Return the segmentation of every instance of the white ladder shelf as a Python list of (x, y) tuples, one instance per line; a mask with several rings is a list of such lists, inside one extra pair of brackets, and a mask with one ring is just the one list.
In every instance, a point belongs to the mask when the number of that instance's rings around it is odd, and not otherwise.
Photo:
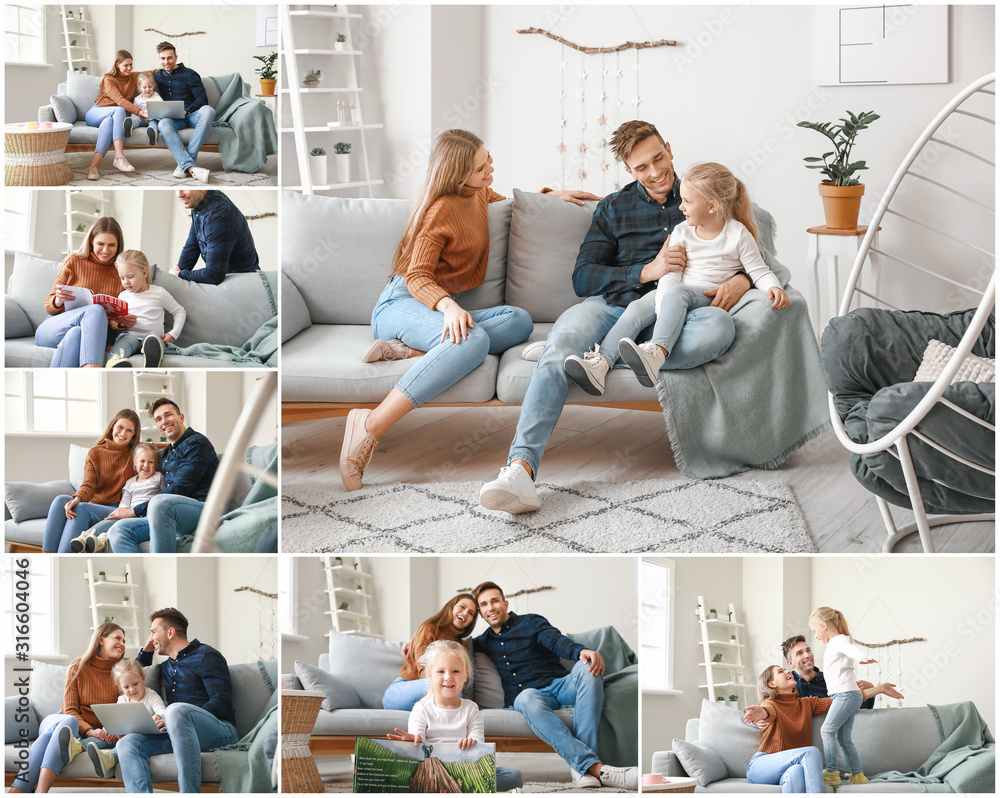
[(123, 573), (109, 576), (95, 566), (95, 558), (87, 558), (87, 572), (83, 577), (88, 583), (92, 621), (91, 631), (96, 630), (108, 617), (124, 629), (127, 647), (142, 647), (147, 639), (145, 634), (140, 634), (139, 621), (141, 610), (137, 584), (132, 581), (132, 571), (129, 563), (125, 562)]
[(360, 558), (323, 555), (322, 559), (324, 567), (330, 609), (324, 613), (331, 617), (331, 627), (334, 632), (360, 637), (382, 639), (382, 635), (373, 633), (371, 629), (372, 616), (371, 612), (374, 599), (371, 575), (363, 570)]
[(66, 57), (63, 61), (67, 66), (67, 72), (82, 72), (98, 75), (97, 62), (93, 57), (92, 32), (92, 21), (85, 17), (85, 7), (79, 7), (76, 12), (64, 5), (60, 5), (60, 12)]
[(133, 377), (135, 410), (139, 417), (141, 426), (140, 435), (140, 440), (151, 442), (161, 442), (162, 435), (149, 416), (149, 409), (154, 401), (162, 397), (168, 398), (177, 404), (181, 404), (175, 388), (175, 372), (164, 370), (140, 370), (132, 371)]
[[(740, 641), (746, 627), (738, 622), (734, 603), (728, 603), (728, 615), (724, 618), (712, 617), (706, 606), (703, 596), (698, 596), (698, 611), (702, 645), (702, 662), (698, 665), (705, 668), (707, 684), (699, 685), (699, 689), (707, 689), (709, 700), (715, 702), (721, 696), (725, 701), (731, 695), (736, 695), (742, 708), (755, 703), (755, 685), (747, 681), (746, 670), (743, 660), (744, 644)], [(746, 690), (751, 690), (751, 700), (747, 701)], [(718, 676), (728, 670), (728, 678)]]

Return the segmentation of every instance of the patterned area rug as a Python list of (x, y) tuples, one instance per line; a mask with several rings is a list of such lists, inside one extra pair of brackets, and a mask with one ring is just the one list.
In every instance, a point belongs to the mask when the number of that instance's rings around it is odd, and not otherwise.
[[(187, 178), (175, 178), (172, 173), (172, 169), (159, 169), (143, 170), (138, 164), (136, 172), (122, 173), (110, 165), (110, 159), (106, 158), (100, 170), (101, 180), (91, 181), (86, 178), (87, 168), (73, 168), (73, 179), (66, 184), (67, 186), (100, 188), (174, 186), (178, 187), (203, 188), (206, 184)], [(274, 176), (263, 173), (212, 172), (208, 188), (267, 186), (275, 186), (277, 182)]]
[[(526, 793), (544, 794), (561, 793), (620, 793), (624, 791), (614, 788), (601, 786), (597, 788), (576, 789), (572, 783), (560, 782), (526, 782), (521, 792)], [(350, 793), (352, 789), (352, 784), (324, 784), (324, 793)]]
[(655, 480), (614, 483), (580, 482), (563, 485), (538, 483), (542, 507), (540, 511), (516, 516), (483, 508), (478, 501), (480, 482), (376, 485), (346, 494), (335, 471), (327, 480), (283, 481), (282, 552), (425, 552), (450, 553), (643, 552), (647, 551), (761, 553), (812, 552), (816, 550), (792, 491), (782, 483), (750, 480)]

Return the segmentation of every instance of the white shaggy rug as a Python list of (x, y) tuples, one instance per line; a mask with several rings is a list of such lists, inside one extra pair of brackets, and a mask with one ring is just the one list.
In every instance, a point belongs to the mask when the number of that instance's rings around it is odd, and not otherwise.
[(619, 482), (579, 482), (562, 485), (538, 483), (541, 511), (516, 516), (483, 508), (478, 501), (480, 482), (374, 485), (346, 494), (335, 471), (326, 480), (283, 481), (281, 550), (285, 552), (334, 552), (371, 553), (406, 552), (463, 553), (639, 552), (746, 553), (812, 552), (816, 550), (792, 491), (782, 483), (751, 480), (656, 480)]
[(73, 168), (73, 179), (65, 185), (83, 188), (107, 188), (130, 187), (146, 188), (160, 186), (199, 188), (211, 188), (276, 186), (277, 182), (274, 176), (262, 172), (252, 173), (213, 171), (207, 185), (189, 178), (177, 178), (173, 176), (172, 169), (144, 169), (137, 163), (135, 172), (123, 173), (111, 166), (110, 158), (105, 158), (100, 167), (101, 178), (95, 182), (86, 178), (86, 166)]

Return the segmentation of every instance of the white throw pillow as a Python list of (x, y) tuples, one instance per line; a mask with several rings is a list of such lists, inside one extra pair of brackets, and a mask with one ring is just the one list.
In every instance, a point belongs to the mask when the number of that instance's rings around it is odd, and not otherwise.
[[(941, 374), (955, 352), (955, 348), (933, 338), (928, 344), (925, 350), (922, 361), (913, 380), (915, 382), (934, 382)], [(978, 383), (995, 382), (995, 360), (976, 356), (970, 354), (962, 363), (950, 384), (965, 381), (970, 381)]]

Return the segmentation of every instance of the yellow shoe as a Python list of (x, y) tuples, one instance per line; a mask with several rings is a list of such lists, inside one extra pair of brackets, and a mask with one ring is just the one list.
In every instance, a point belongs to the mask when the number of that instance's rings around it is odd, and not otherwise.
[(59, 729), (57, 737), (61, 757), (64, 764), (69, 764), (79, 754), (84, 750), (79, 739), (73, 734), (72, 729), (68, 726), (64, 726)]
[(862, 772), (858, 773), (852, 774), (850, 781), (851, 784), (864, 784), (870, 782)]
[(830, 771), (824, 770), (824, 774), (823, 778), (825, 786), (840, 787), (842, 783), (839, 771)]
[(119, 354), (113, 354), (107, 361), (105, 365), (106, 368), (131, 368), (132, 366), (131, 361)]

